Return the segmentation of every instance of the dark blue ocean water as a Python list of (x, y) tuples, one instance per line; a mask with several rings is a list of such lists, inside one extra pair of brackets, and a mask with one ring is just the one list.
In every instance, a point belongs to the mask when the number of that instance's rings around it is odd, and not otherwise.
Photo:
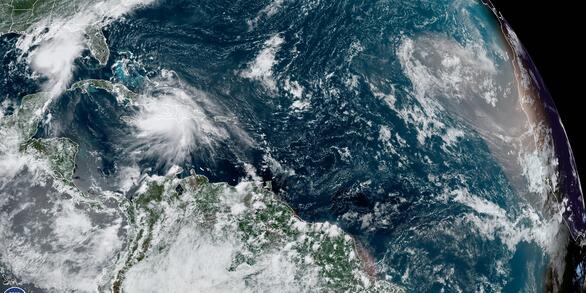
[[(32, 72), (26, 62), (18, 62), (18, 58), (22, 53), (16, 48), (16, 44), (20, 35), (14, 34), (7, 34), (0, 37), (0, 102), (4, 102), (13, 104), (18, 103), (19, 98), (28, 94), (39, 92), (40, 88), (38, 81), (30, 77)], [(14, 109), (14, 107), (9, 107), (10, 109)]]

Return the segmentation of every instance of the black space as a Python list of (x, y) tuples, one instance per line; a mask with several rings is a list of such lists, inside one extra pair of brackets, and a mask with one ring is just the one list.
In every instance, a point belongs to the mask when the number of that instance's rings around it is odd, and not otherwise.
[(583, 120), (586, 113), (583, 108), (583, 89), (586, 84), (582, 71), (585, 70), (584, 49), (584, 12), (580, 7), (579, 2), (561, 1), (528, 1), (506, 0), (492, 0), (492, 2), (510, 24), (531, 56), (554, 99), (570, 140), (582, 180), (586, 177), (586, 144), (582, 137), (586, 125)]

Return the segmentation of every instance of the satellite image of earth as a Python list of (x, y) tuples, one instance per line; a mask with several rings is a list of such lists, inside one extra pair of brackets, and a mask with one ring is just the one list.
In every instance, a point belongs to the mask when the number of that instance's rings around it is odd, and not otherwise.
[(579, 253), (586, 229), (586, 212), (575, 160), (555, 105), (532, 61), (509, 25), (488, 0), (4, 0), (0, 2), (0, 288), (20, 287), (27, 292), (555, 292), (583, 289), (586, 265)]

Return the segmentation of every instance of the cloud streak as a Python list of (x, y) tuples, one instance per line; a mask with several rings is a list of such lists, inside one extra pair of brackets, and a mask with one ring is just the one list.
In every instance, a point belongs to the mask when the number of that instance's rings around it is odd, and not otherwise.
[(71, 6), (62, 8), (57, 14), (54, 10), (44, 19), (33, 25), (19, 41), (17, 46), (25, 55), (28, 62), (36, 74), (46, 78), (42, 89), (49, 93), (52, 99), (58, 96), (67, 88), (73, 75), (75, 59), (79, 57), (86, 46), (84, 36), (87, 30), (92, 26), (100, 28), (138, 7), (152, 3), (154, 0), (107, 0), (97, 2), (81, 7)]

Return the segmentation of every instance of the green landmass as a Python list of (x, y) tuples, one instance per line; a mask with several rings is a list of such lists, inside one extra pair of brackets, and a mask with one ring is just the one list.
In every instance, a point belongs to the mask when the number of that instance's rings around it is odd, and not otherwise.
[(47, 159), (54, 174), (65, 183), (72, 184), (72, 179), (75, 168), (75, 159), (78, 149), (78, 145), (68, 138), (51, 138), (47, 139), (30, 139), (24, 146), (24, 151), (33, 153), (43, 159)]
[(62, 17), (73, 14), (79, 10), (81, 2), (77, 1), (53, 0), (0, 0), (0, 34), (11, 32), (20, 33), (25, 31), (33, 24), (43, 19), (47, 19), (50, 20), (55, 17)]
[(114, 95), (119, 103), (127, 103), (137, 99), (138, 95), (130, 90), (125, 86), (121, 84), (111, 82), (106, 80), (94, 79), (87, 79), (74, 83), (70, 88), (70, 90), (74, 90), (78, 89), (90, 94), (92, 90), (99, 89), (107, 91)]
[(101, 27), (97, 26), (92, 26), (87, 29), (86, 35), (88, 47), (92, 56), (98, 61), (101, 66), (106, 65), (110, 54), (109, 48), (105, 37), (101, 29)]
[(33, 136), (37, 129), (38, 124), (42, 118), (42, 111), (45, 105), (49, 100), (49, 94), (42, 92), (27, 95), (22, 98), (20, 106), (15, 113), (6, 123), (15, 128), (18, 129), (19, 133), (23, 139), (27, 139)]
[(78, 148), (77, 144), (67, 138), (33, 138), (37, 130), (39, 124), (43, 116), (43, 109), (49, 100), (49, 96), (45, 92), (40, 92), (23, 97), (19, 106), (14, 114), (6, 117), (0, 121), (0, 128), (4, 132), (9, 129), (17, 132), (15, 136), (10, 138), (14, 144), (20, 144), (17, 150), (24, 154), (31, 154), (42, 160), (47, 160), (54, 176), (66, 183), (72, 184), (72, 179), (75, 166), (75, 158)]
[(388, 282), (376, 279), (365, 272), (368, 260), (362, 257), (353, 239), (336, 226), (326, 223), (307, 223), (298, 218), (292, 209), (282, 202), (267, 188), (252, 182), (242, 183), (235, 187), (224, 183), (210, 183), (206, 177), (193, 174), (180, 180), (172, 174), (164, 178), (157, 178), (145, 184), (144, 190), (128, 204), (127, 210), (128, 220), (133, 229), (130, 234), (126, 253), (121, 260), (112, 284), (113, 292), (122, 292), (125, 277), (134, 265), (158, 254), (165, 254), (172, 244), (177, 228), (186, 223), (194, 223), (198, 232), (206, 234), (220, 243), (231, 237), (236, 237), (240, 244), (230, 266), (226, 268), (226, 273), (237, 270), (240, 266), (254, 267), (256, 262), (275, 252), (288, 251), (289, 259), (296, 267), (295, 277), (301, 286), (308, 285), (306, 277), (313, 270), (319, 273), (319, 283), (317, 288), (305, 288), (311, 290), (337, 292), (405, 292), (402, 288)]

